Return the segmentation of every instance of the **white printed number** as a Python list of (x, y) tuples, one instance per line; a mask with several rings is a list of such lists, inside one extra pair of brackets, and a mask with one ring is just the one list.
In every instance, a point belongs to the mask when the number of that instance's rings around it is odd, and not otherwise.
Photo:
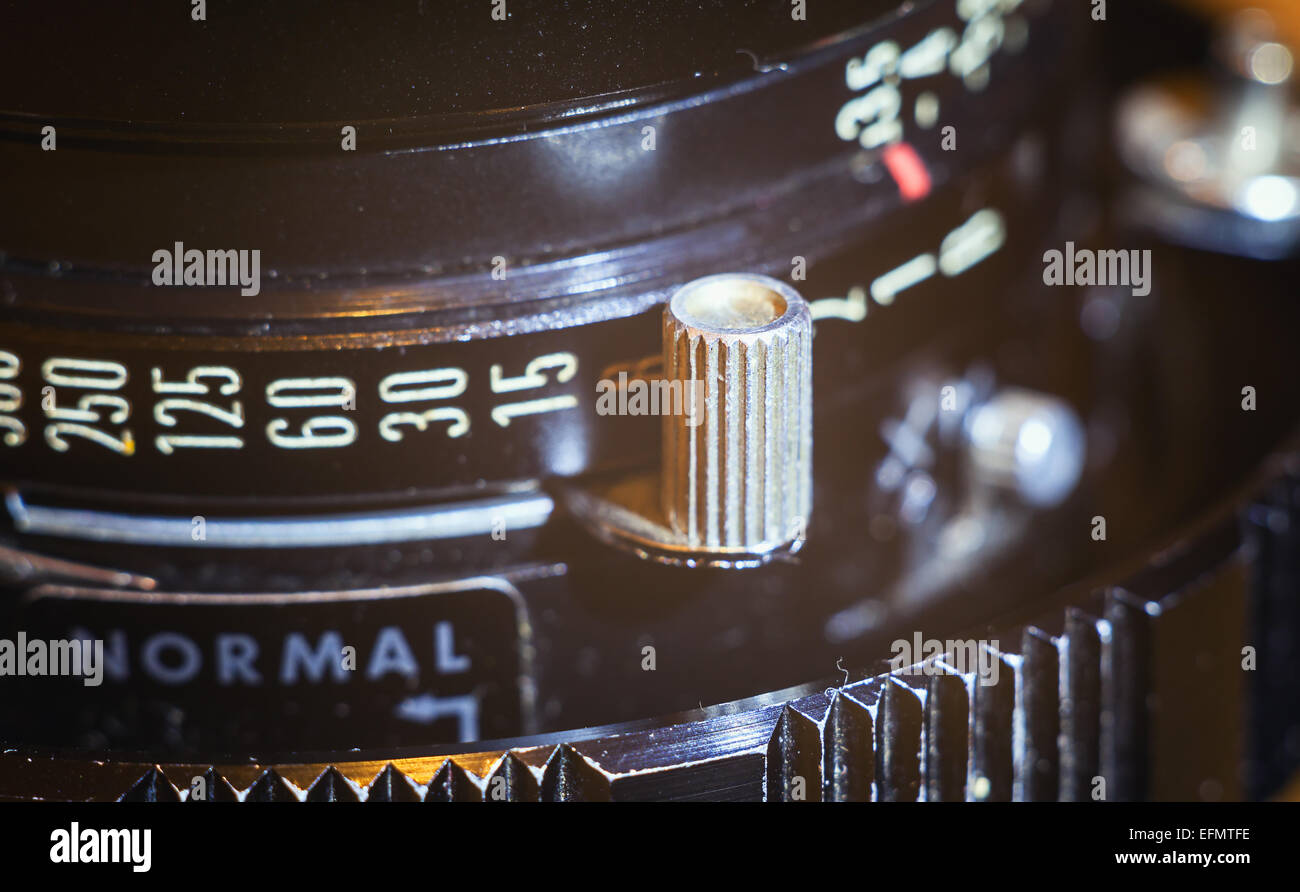
[[(134, 455), (135, 443), (131, 430), (121, 427), (114, 433), (104, 427), (123, 425), (129, 417), (131, 408), (128, 400), (116, 392), (128, 382), (127, 369), (119, 363), (107, 361), (54, 357), (42, 364), (42, 377), (47, 385), (42, 401), (44, 413), (50, 423), (45, 426), (45, 438), (50, 447), (59, 452), (67, 452), (70, 447), (67, 437), (79, 437), (126, 456)], [(75, 407), (58, 406), (60, 391), (55, 388), (97, 391), (75, 397)]]
[[(356, 388), (350, 379), (337, 377), (278, 379), (266, 387), (266, 398), (269, 405), (275, 408), (335, 407), (349, 410), (355, 408)], [(283, 417), (269, 421), (266, 429), (268, 438), (273, 445), (288, 449), (327, 448), (347, 446), (356, 440), (356, 427), (352, 419), (339, 415), (317, 415), (300, 422), (297, 434), (285, 434), (291, 422)]]
[(835, 120), (835, 131), (840, 138), (846, 141), (857, 140), (863, 149), (873, 149), (902, 139), (902, 126), (898, 118), (902, 103), (896, 75), (898, 71), (901, 55), (899, 44), (892, 41), (885, 41), (873, 47), (860, 59), (852, 59), (846, 64), (845, 80), (848, 87), (855, 91), (871, 88), (866, 94), (848, 101), (839, 111)]
[[(555, 383), (566, 383), (574, 378), (578, 367), (577, 357), (573, 353), (564, 352), (541, 355), (526, 364), (524, 374), (513, 377), (505, 376), (501, 365), (493, 364), (490, 369), (490, 385), (493, 393), (515, 392), (543, 387), (550, 383), (546, 372), (553, 371)], [(492, 409), (491, 416), (496, 423), (503, 427), (508, 426), (513, 417), (563, 410), (578, 407), (577, 395), (569, 394), (527, 400), (499, 405)]]
[(22, 407), (23, 398), (21, 390), (14, 384), (8, 383), (16, 379), (21, 368), (21, 362), (18, 356), (8, 351), (0, 350), (0, 433), (0, 441), (7, 446), (14, 447), (22, 444), (26, 439), (27, 431), (22, 421), (12, 415)]
[[(384, 377), (379, 386), (379, 394), (382, 401), (388, 403), (429, 402), (458, 397), (467, 390), (468, 374), (460, 368), (437, 369), (397, 373)], [(389, 442), (400, 442), (404, 436), (403, 426), (409, 426), (420, 432), (427, 430), (430, 424), (450, 422), (445, 431), (450, 438), (459, 438), (470, 430), (470, 418), (463, 409), (453, 406), (439, 406), (422, 411), (397, 411), (386, 414), (380, 421), (379, 430), (382, 437)]]
[[(232, 428), (241, 429), (245, 423), (242, 403), (238, 400), (231, 400), (227, 409), (212, 401), (195, 397), (212, 397), (214, 384), (218, 395), (231, 396), (239, 392), (242, 382), (237, 370), (223, 366), (199, 366), (191, 369), (182, 382), (171, 382), (164, 380), (162, 368), (152, 368), (152, 385), (154, 394), (168, 395), (154, 404), (154, 417), (158, 424), (165, 427), (176, 427), (178, 423), (175, 412), (190, 412), (206, 416)], [(177, 448), (215, 448), (238, 449), (244, 446), (242, 437), (231, 435), (198, 435), (164, 434), (156, 437), (154, 446), (164, 454), (172, 454)], [(205, 383), (203, 379), (208, 379), (213, 383)]]

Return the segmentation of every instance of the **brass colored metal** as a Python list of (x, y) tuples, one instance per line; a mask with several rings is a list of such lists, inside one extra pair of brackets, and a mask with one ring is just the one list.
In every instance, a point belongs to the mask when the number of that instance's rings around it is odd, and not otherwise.
[(663, 320), (664, 370), (671, 383), (703, 403), (682, 414), (663, 415), (662, 509), (671, 527), (690, 547), (713, 551), (765, 552), (803, 538), (811, 505), (812, 416), (811, 411), (811, 315), (806, 303), (794, 289), (774, 279), (757, 275), (725, 274), (696, 279), (676, 292), (665, 308)]

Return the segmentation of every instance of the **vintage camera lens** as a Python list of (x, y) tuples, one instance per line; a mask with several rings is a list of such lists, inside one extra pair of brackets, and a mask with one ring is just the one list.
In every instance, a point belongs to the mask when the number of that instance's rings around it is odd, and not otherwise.
[[(0, 53), (0, 565), (0, 638), (92, 644), (97, 675), (4, 678), (0, 796), (86, 798), (188, 798), (191, 776), (209, 777), (204, 798), (481, 799), (499, 776), (510, 798), (792, 798), (796, 776), (819, 798), (1079, 798), (1099, 771), (1113, 777), (1117, 798), (1179, 796), (1185, 788), (1149, 770), (1148, 752), (1176, 732), (1144, 711), (1160, 671), (1152, 624), (1187, 580), (1223, 570), (1242, 543), (1222, 539), (1293, 424), (1296, 384), (1282, 345), (1296, 319), (1277, 269), (1173, 247), (1110, 212), (1108, 104), (1103, 58), (1064, 0), (566, 4), (510, 0), (508, 4), (339, 6), (293, 3), (186, 18), (164, 3), (80, 7), (69, 16), (10, 10)], [(959, 666), (906, 681), (885, 675), (891, 643), (977, 639), (971, 658), (1004, 678), (986, 690)], [(1152, 284), (1081, 282), (1052, 288), (1043, 261), (1068, 249), (1132, 251)], [(1195, 527), (1201, 537), (1177, 584), (1133, 581), (1158, 545)], [(1258, 312), (1237, 314), (1222, 297), (1248, 285)], [(1249, 415), (1230, 415), (1248, 385), (1261, 396)]]

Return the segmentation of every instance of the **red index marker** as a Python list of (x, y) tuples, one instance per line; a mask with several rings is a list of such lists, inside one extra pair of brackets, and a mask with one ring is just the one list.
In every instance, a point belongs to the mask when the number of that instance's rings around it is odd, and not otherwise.
[(883, 162), (898, 186), (902, 199), (906, 202), (916, 201), (926, 196), (931, 188), (931, 179), (924, 163), (914, 149), (908, 143), (894, 143), (883, 148)]

